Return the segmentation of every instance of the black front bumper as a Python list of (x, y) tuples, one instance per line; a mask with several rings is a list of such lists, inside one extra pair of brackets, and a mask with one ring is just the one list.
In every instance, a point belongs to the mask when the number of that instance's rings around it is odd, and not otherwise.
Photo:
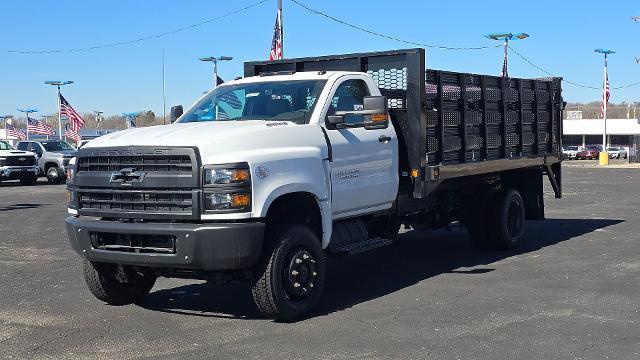
[[(238, 223), (219, 223), (197, 224), (173, 223), (129, 223), (68, 217), (65, 222), (68, 237), (72, 247), (78, 254), (91, 261), (107, 262), (131, 265), (164, 268), (173, 268), (208, 271), (218, 271), (244, 269), (253, 267), (261, 256), (265, 224), (260, 222)], [(132, 252), (98, 249), (92, 244), (91, 233), (155, 235), (168, 235), (175, 236), (175, 253)]]

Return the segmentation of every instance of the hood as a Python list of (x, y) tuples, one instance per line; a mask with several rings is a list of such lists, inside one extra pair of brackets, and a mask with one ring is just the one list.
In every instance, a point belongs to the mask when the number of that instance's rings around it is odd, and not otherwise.
[(49, 151), (48, 153), (52, 155), (58, 155), (66, 157), (72, 157), (76, 156), (77, 152), (77, 150), (61, 150), (57, 151)]
[(0, 150), (0, 156), (4, 157), (11, 156), (35, 156), (35, 154), (31, 152), (18, 150)]
[(295, 127), (299, 126), (291, 122), (279, 121), (246, 120), (244, 121), (219, 121), (184, 123), (180, 123), (124, 130), (99, 137), (86, 144), (83, 148), (118, 146), (202, 146), (228, 139), (242, 139), (244, 135), (259, 133), (286, 127)]

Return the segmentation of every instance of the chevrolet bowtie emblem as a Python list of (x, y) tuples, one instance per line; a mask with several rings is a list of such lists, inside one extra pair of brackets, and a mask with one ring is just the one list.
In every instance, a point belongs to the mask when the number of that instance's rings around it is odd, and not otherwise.
[(142, 171), (138, 171), (134, 168), (124, 168), (119, 171), (113, 172), (109, 181), (111, 183), (119, 183), (122, 185), (130, 185), (133, 183), (139, 183), (143, 182), (146, 172)]

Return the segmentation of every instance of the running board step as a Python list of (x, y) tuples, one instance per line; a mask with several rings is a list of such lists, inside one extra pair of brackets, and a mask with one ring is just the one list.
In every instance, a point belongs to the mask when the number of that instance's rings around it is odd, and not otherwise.
[(360, 253), (364, 252), (378, 248), (390, 245), (393, 243), (393, 240), (380, 238), (375, 238), (362, 241), (347, 244), (333, 249), (332, 253), (337, 253), (351, 255)]

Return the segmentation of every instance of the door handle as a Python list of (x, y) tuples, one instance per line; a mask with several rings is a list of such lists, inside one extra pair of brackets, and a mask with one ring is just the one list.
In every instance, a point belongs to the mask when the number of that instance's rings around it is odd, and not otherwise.
[(379, 142), (387, 142), (391, 141), (391, 137), (386, 135), (381, 135), (378, 139)]

